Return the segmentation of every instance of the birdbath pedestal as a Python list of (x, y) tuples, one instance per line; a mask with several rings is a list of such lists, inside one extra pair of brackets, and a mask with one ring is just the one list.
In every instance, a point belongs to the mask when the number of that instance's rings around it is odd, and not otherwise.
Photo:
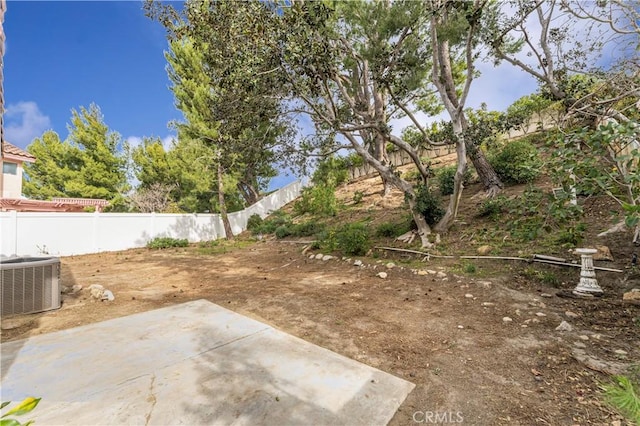
[(574, 251), (581, 255), (581, 266), (580, 281), (573, 291), (574, 294), (579, 295), (603, 295), (603, 289), (598, 284), (593, 264), (593, 254), (599, 252), (595, 249), (581, 248)]

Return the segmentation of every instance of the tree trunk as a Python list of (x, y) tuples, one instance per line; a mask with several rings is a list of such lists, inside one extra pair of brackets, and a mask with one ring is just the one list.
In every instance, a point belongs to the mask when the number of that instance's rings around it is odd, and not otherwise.
[(227, 212), (224, 189), (223, 180), (223, 176), (224, 176), (222, 164), (218, 161), (217, 170), (217, 178), (218, 200), (220, 214), (224, 229), (225, 233), (225, 238), (228, 240), (233, 240), (234, 237), (228, 217)]
[(252, 205), (258, 202), (260, 198), (260, 196), (258, 192), (252, 184), (243, 181), (239, 181), (237, 185), (238, 189), (248, 205)]
[(491, 198), (497, 195), (504, 187), (504, 185), (497, 174), (494, 169), (488, 161), (483, 151), (476, 146), (473, 142), (465, 141), (467, 146), (467, 151), (486, 192), (487, 197)]
[(450, 197), (449, 203), (446, 211), (443, 217), (434, 228), (436, 232), (443, 233), (447, 231), (453, 223), (457, 216), (460, 200), (462, 195), (464, 175), (467, 169), (466, 150), (466, 145), (464, 141), (464, 137), (461, 133), (462, 128), (459, 119), (453, 122), (454, 132), (460, 135), (456, 143), (457, 163), (457, 168), (454, 177), (454, 189), (453, 193)]
[[(494, 169), (488, 161), (482, 150), (469, 138), (465, 138), (466, 150), (472, 163), (485, 190), (487, 197), (491, 198), (499, 194), (504, 187), (504, 185), (497, 174)], [(464, 114), (464, 112), (461, 112), (461, 123), (464, 129), (468, 128), (468, 123)]]

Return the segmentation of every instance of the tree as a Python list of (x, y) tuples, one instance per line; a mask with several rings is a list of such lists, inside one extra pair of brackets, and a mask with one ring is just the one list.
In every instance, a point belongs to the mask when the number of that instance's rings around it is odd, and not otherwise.
[[(228, 238), (232, 237), (231, 228), (227, 218), (225, 192), (231, 186), (242, 189), (248, 200), (255, 200), (259, 193), (258, 184), (260, 173), (273, 174), (273, 169), (265, 162), (271, 159), (271, 146), (287, 129), (286, 123), (280, 120), (281, 79), (273, 62), (278, 56), (273, 55), (268, 23), (271, 12), (268, 4), (259, 2), (206, 1), (186, 4), (181, 14), (171, 7), (152, 2), (147, 2), (147, 10), (150, 16), (160, 21), (167, 29), (170, 42), (170, 52), (166, 55), (170, 66), (169, 73), (177, 106), (183, 113), (186, 121), (176, 125), (181, 140), (200, 141), (211, 150), (209, 156), (217, 185), (218, 205)], [(229, 185), (234, 179), (235, 185)]]
[(56, 197), (63, 197), (67, 196), (65, 187), (66, 183), (70, 181), (74, 172), (70, 167), (70, 148), (68, 144), (64, 144), (60, 139), (57, 133), (53, 131), (46, 131), (40, 138), (36, 138), (27, 148), (28, 152), (36, 157), (37, 161), (34, 163), (24, 163), (25, 179), (23, 190), (25, 195), (34, 199), (46, 200)]
[(109, 130), (98, 107), (93, 103), (88, 109), (81, 107), (80, 111), (72, 110), (72, 115), (68, 138), (62, 143), (56, 133), (49, 131), (29, 145), (27, 150), (37, 158), (36, 163), (24, 167), (28, 178), (25, 187), (25, 194), (37, 199), (48, 199), (52, 197), (68, 197), (106, 199), (110, 202), (109, 210), (120, 210), (125, 208), (124, 195), (129, 189), (126, 176), (126, 160), (120, 135)]

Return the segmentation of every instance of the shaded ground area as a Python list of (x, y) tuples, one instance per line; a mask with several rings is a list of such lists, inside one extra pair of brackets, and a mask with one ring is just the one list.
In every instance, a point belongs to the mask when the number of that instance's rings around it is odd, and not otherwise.
[[(203, 249), (196, 247), (159, 251), (139, 250), (62, 258), (62, 280), (65, 285), (81, 284), (84, 288), (77, 295), (65, 295), (62, 310), (3, 320), (2, 341), (14, 340), (202, 298), (263, 322), (308, 341), (417, 384), (390, 424), (411, 424), (429, 412), (461, 414), (467, 424), (609, 424), (620, 417), (600, 402), (598, 385), (606, 376), (597, 370), (612, 372), (626, 368), (632, 360), (640, 359), (639, 327), (640, 307), (622, 303), (621, 294), (625, 286), (616, 274), (598, 274), (607, 296), (596, 300), (568, 299), (554, 296), (558, 290), (521, 273), (525, 265), (502, 263), (497, 271), (495, 263), (477, 262), (478, 270), (472, 275), (461, 274), (459, 263), (431, 261), (423, 264), (414, 259), (363, 259), (366, 266), (359, 267), (338, 258), (324, 261), (309, 258), (309, 253), (302, 254), (302, 245), (269, 240)], [(87, 289), (92, 284), (101, 284), (115, 293), (115, 302), (93, 301)], [(554, 331), (563, 319), (574, 326), (573, 332)], [(385, 280), (375, 275), (383, 269), (389, 274)], [(385, 264), (393, 260), (397, 266), (388, 270)], [(578, 270), (567, 272), (575, 282)]]

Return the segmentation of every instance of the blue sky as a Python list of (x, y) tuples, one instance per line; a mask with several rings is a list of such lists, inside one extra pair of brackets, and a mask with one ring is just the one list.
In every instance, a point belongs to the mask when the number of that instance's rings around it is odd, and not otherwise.
[(38, 2), (9, 0), (5, 17), (6, 47), (4, 81), (7, 109), (6, 120), (7, 140), (23, 148), (44, 131), (52, 128), (64, 139), (68, 133), (66, 127), (71, 115), (70, 109), (95, 103), (102, 109), (107, 124), (124, 137), (156, 136), (164, 138), (171, 134), (166, 124), (171, 120), (180, 118), (182, 114), (174, 108), (165, 67), (166, 63), (163, 54), (167, 44), (162, 27), (144, 16), (140, 2)]

